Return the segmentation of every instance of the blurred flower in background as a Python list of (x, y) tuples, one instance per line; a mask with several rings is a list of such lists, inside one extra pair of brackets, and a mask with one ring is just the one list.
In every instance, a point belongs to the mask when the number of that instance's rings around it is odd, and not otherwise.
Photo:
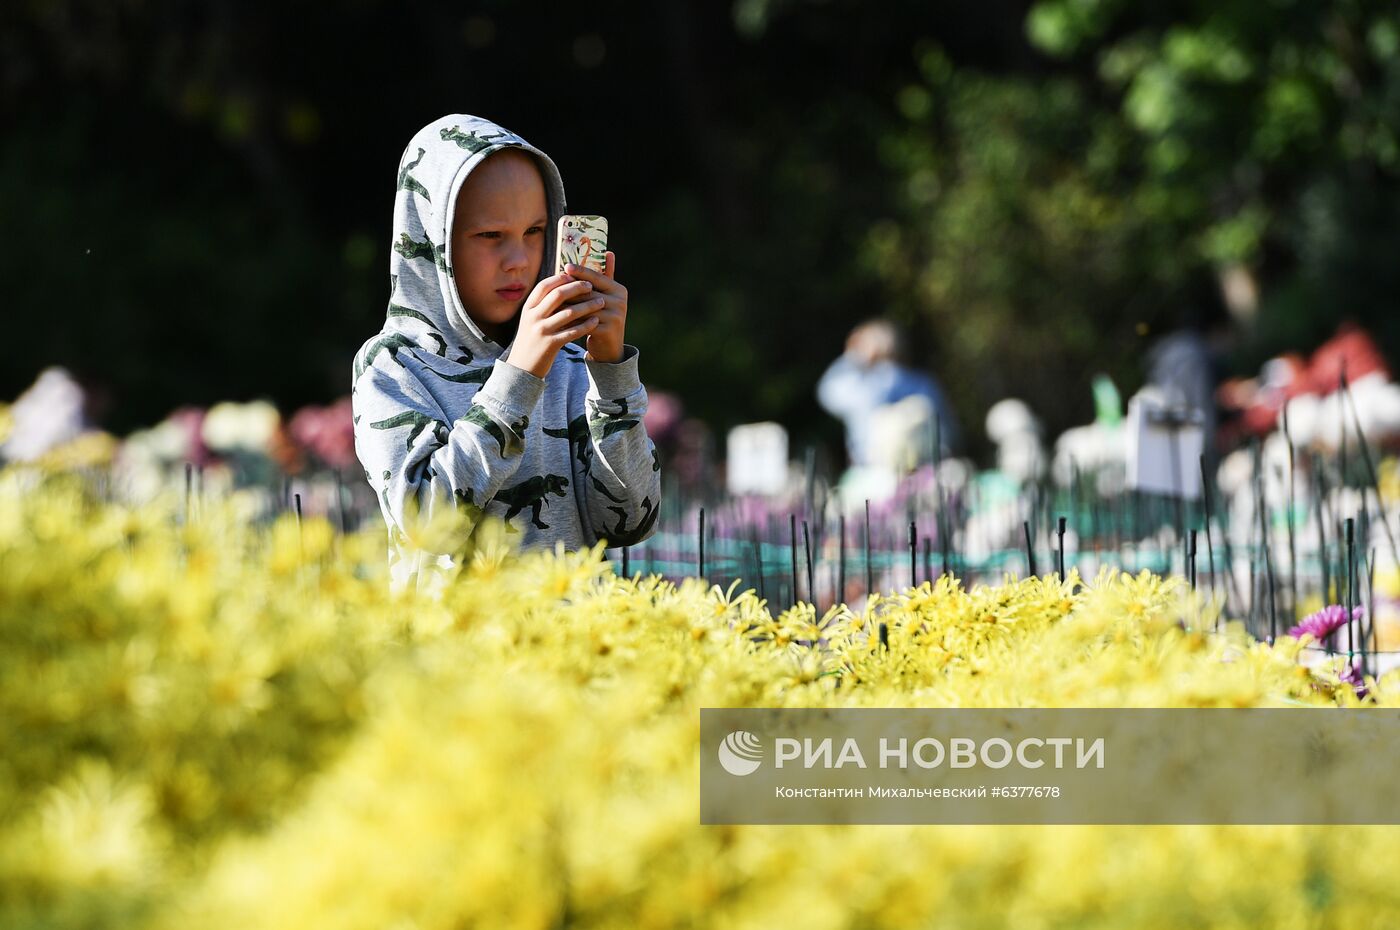
[(271, 448), (280, 424), (280, 416), (275, 406), (265, 400), (247, 403), (222, 402), (210, 408), (203, 419), (201, 430), (203, 440), (210, 449), (220, 454), (243, 453), (265, 453)]
[(185, 463), (201, 466), (212, 464), (216, 459), (203, 439), (204, 409), (194, 406), (181, 406), (155, 426), (131, 433), (122, 443), (117, 455), (116, 468), (119, 481), (134, 500), (149, 501), (163, 489), (178, 479)]
[[(305, 406), (293, 415), (286, 431), (299, 448), (308, 452), (320, 463), (332, 469), (350, 469), (358, 462), (355, 454), (351, 400), (347, 395), (327, 406)], [(652, 416), (649, 410), (647, 425), (650, 430)]]
[(648, 391), (648, 408), (644, 418), (644, 426), (648, 435), (660, 449), (668, 451), (674, 446), (678, 428), (684, 416), (684, 405), (678, 396), (667, 390)]
[(21, 395), (9, 410), (9, 430), (0, 451), (0, 459), (19, 462), (34, 461), (50, 450), (71, 440), (91, 429), (86, 416), (83, 390), (67, 370), (61, 367), (50, 367), (43, 371), (32, 386)]
[(234, 484), (240, 486), (253, 484), (272, 487), (283, 477), (281, 464), (273, 458), (281, 429), (281, 417), (276, 407), (265, 399), (246, 403), (223, 402), (212, 406), (206, 413), (201, 426), (201, 436), (206, 446), (230, 465)]

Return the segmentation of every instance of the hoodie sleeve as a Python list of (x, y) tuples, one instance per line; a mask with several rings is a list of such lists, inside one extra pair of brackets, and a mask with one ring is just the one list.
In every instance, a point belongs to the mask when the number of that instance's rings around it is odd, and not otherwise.
[(484, 506), (516, 471), (522, 459), (526, 426), (544, 387), (544, 380), (499, 359), (465, 415), (450, 423), (431, 396), (406, 368), (390, 372), (378, 363), (365, 367), (356, 382), (353, 397), (356, 449), (392, 532), (434, 552), (455, 549), (462, 540), (456, 538), (433, 544), (414, 532), (446, 510), (454, 510), (465, 534), (475, 527)]
[(588, 478), (579, 484), (580, 505), (596, 537), (606, 540), (609, 547), (634, 545), (653, 535), (660, 511), (661, 486), (659, 456), (642, 423), (648, 404), (646, 392), (638, 376), (638, 350), (626, 344), (622, 361), (615, 363), (585, 361), (588, 383), (585, 404), (590, 448)]
[(827, 366), (817, 385), (817, 398), (822, 407), (835, 417), (844, 418), (857, 414), (870, 406), (867, 396), (866, 375), (852, 354), (844, 353)]

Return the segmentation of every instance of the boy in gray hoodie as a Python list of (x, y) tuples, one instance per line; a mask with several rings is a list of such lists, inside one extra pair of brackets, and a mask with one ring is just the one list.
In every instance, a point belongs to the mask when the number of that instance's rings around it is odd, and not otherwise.
[[(553, 160), (519, 136), (477, 116), (449, 115), (417, 132), (400, 159), (394, 214), (390, 297), (383, 329), (363, 345), (354, 359), (352, 394), (357, 454), (376, 493), (388, 528), (391, 579), (395, 589), (437, 584), (466, 551), (482, 517), (499, 517), (524, 546), (632, 546), (653, 534), (660, 506), (659, 459), (642, 422), (648, 399), (638, 375), (638, 351), (623, 341), (628, 294), (614, 277), (615, 256), (609, 251), (604, 274), (572, 264), (560, 276), (553, 273), (557, 219), (567, 211), (561, 178)], [(448, 512), (449, 536), (422, 531)], [(572, 342), (586, 336), (585, 349)]]

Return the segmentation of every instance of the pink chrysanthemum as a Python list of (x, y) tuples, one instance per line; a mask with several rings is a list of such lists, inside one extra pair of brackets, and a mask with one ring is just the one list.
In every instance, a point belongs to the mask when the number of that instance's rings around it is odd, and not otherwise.
[[(1340, 605), (1329, 605), (1306, 617), (1301, 623), (1289, 630), (1289, 635), (1299, 639), (1305, 634), (1311, 634), (1315, 641), (1322, 641), (1333, 632), (1346, 624), (1346, 609)], [(1364, 607), (1358, 606), (1353, 609), (1352, 616), (1358, 623), (1364, 615)]]

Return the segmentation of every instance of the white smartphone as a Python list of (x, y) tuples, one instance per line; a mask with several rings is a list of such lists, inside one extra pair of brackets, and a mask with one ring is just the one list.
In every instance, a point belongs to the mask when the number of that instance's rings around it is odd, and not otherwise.
[(606, 217), (597, 215), (569, 215), (560, 216), (557, 233), (555, 274), (563, 273), (565, 264), (572, 263), (581, 265), (605, 273), (605, 254), (607, 250), (608, 224)]

